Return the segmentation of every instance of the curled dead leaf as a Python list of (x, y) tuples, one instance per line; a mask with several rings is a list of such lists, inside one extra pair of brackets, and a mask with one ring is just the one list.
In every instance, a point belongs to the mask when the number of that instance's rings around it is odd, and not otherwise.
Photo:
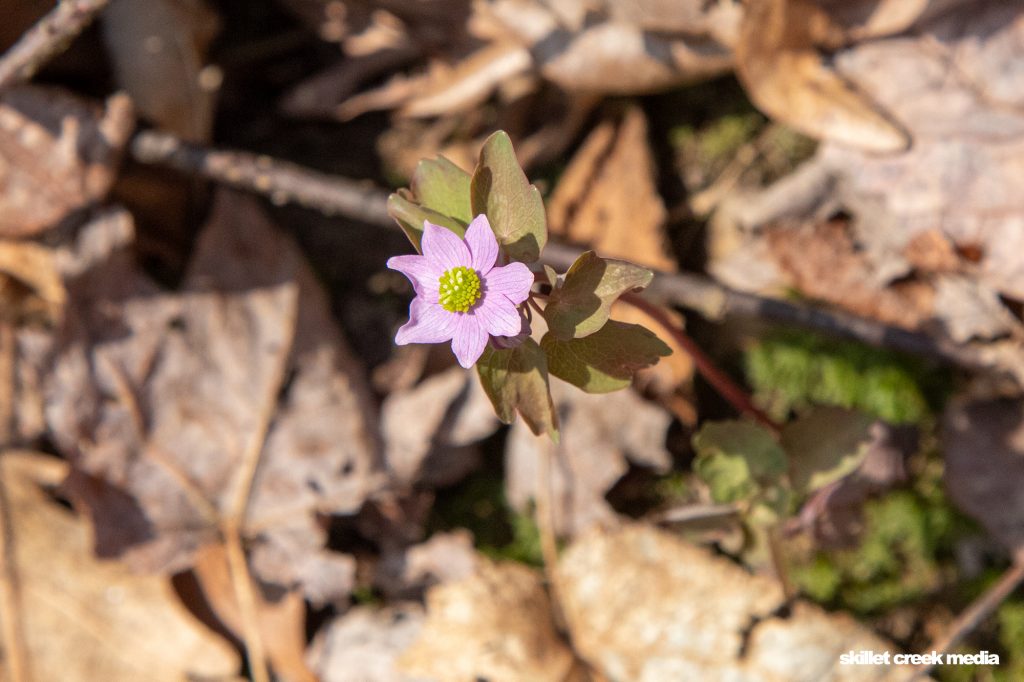
[(769, 115), (812, 137), (829, 140), (875, 152), (896, 152), (908, 148), (909, 137), (900, 124), (877, 103), (828, 65), (823, 55), (823, 50), (834, 50), (848, 40), (845, 31), (815, 0), (757, 0), (747, 5), (736, 48), (737, 74), (754, 103)]

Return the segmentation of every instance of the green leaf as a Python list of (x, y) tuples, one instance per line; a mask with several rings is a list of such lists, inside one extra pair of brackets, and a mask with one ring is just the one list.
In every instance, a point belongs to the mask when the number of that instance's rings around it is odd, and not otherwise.
[(470, 195), (470, 175), (446, 158), (440, 156), (435, 159), (425, 159), (420, 161), (411, 180), (411, 189), (418, 204), (426, 208), (459, 221), (464, 224), (468, 224), (474, 216), (471, 206)]
[(611, 306), (624, 292), (649, 286), (654, 274), (645, 268), (623, 261), (599, 258), (592, 250), (581, 255), (566, 273), (563, 284), (552, 292), (543, 314), (551, 332), (562, 339), (583, 338), (600, 330), (609, 318)]
[(790, 480), (796, 490), (802, 493), (811, 492), (845, 476), (857, 468), (866, 456), (871, 438), (870, 430), (874, 419), (861, 412), (835, 407), (825, 407), (816, 409), (807, 415), (786, 425), (782, 432), (781, 443), (789, 457)]
[(786, 455), (771, 433), (759, 426), (745, 421), (732, 420), (706, 423), (693, 438), (693, 444), (698, 456), (695, 469), (699, 476), (708, 484), (715, 502), (726, 503), (751, 499), (765, 489), (770, 490), (778, 485), (786, 471)]
[(464, 237), (466, 227), (457, 220), (417, 204), (401, 193), (394, 193), (389, 196), (387, 204), (389, 215), (395, 219), (417, 251), (421, 252), (421, 241), (423, 230), (423, 221), (427, 220), (434, 224), (448, 228), (458, 236)]
[(531, 185), (518, 163), (509, 137), (504, 131), (497, 131), (486, 140), (481, 151), (479, 161), (471, 180), (471, 203), (473, 215), (486, 214), (498, 240), (508, 256), (514, 260), (529, 263), (537, 260), (547, 240), (546, 216), (542, 199), (536, 187)]
[(727, 503), (746, 500), (753, 497), (758, 492), (758, 486), (751, 476), (748, 465), (742, 457), (718, 453), (703, 457), (696, 462), (695, 470), (698, 475), (710, 488), (712, 499), (717, 503)]
[(535, 434), (547, 433), (555, 442), (559, 439), (557, 417), (549, 389), (547, 360), (539, 345), (528, 337), (521, 345), (511, 349), (495, 349), (488, 345), (476, 366), (482, 385), (500, 420), (512, 424), (517, 410)]
[(547, 356), (549, 371), (554, 375), (590, 393), (605, 393), (628, 387), (636, 371), (656, 364), (660, 358), (671, 354), (672, 350), (652, 332), (641, 326), (609, 320), (599, 331), (581, 339), (561, 340), (551, 333), (545, 334), (541, 342), (541, 347)]

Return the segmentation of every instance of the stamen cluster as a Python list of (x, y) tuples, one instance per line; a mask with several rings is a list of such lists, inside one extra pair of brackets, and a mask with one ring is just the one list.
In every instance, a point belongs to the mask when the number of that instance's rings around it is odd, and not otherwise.
[(476, 271), (471, 268), (463, 266), (457, 266), (446, 271), (439, 277), (439, 303), (446, 311), (465, 313), (478, 301), (481, 295), (481, 286), (480, 279)]

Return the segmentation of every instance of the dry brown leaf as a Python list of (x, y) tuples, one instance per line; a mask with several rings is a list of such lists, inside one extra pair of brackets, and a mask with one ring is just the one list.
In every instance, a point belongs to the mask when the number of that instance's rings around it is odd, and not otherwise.
[[(393, 52), (398, 46), (431, 55), (427, 68), (415, 74), (399, 73), (382, 86), (350, 96), (353, 82), (368, 71), (362, 67), (335, 69), (337, 75), (310, 83), (304, 94), (311, 107), (297, 106), (306, 113), (329, 112), (344, 120), (373, 109), (397, 109), (401, 115), (414, 117), (449, 116), (467, 112), (498, 91), (507, 103), (536, 90), (540, 75), (571, 93), (630, 94), (657, 91), (721, 74), (733, 64), (730, 45), (740, 20), (739, 4), (729, 1), (708, 4), (701, 1), (624, 3), (543, 2), (536, 0), (494, 0), (469, 4), (441, 1), (430, 3), (392, 3), (387, 8), (398, 16), (390, 30), (356, 38), (345, 25), (347, 11), (354, 10), (354, 24), (364, 28), (369, 16), (363, 3), (346, 3), (338, 33), (346, 35), (346, 51), (365, 60), (372, 55)], [(298, 101), (293, 94), (287, 104), (295, 111)], [(395, 30), (405, 38), (396, 41)]]
[(810, 298), (837, 304), (862, 315), (907, 328), (915, 328), (934, 315), (935, 307), (935, 288), (928, 283), (914, 280), (891, 284), (874, 280), (875, 265), (861, 253), (862, 247), (856, 242), (846, 221), (836, 220), (817, 224), (807, 224), (794, 227), (768, 230), (765, 235), (771, 259), (780, 270), (788, 285)]
[(91, 552), (92, 537), (87, 522), (51, 499), (45, 490), (57, 487), (69, 469), (65, 462), (35, 453), (7, 452), (0, 455), (0, 483), (4, 496), (2, 502), (11, 546), (4, 558), (12, 561), (20, 604), (7, 606), (17, 615), (28, 649), (30, 670), (34, 680), (127, 682), (140, 679), (178, 682), (187, 677), (218, 678), (233, 677), (240, 665), (234, 649), (196, 621), (180, 603), (167, 578), (132, 574), (121, 563), (96, 559)]
[[(631, 108), (617, 125), (611, 121), (602, 122), (589, 136), (564, 172), (548, 204), (549, 229), (565, 240), (585, 244), (603, 257), (620, 258), (665, 272), (677, 270), (675, 260), (669, 255), (664, 227), (667, 212), (656, 187), (653, 158), (648, 145), (647, 124), (641, 109)], [(640, 374), (641, 383), (661, 396), (667, 396), (693, 377), (693, 367), (688, 354), (663, 333), (646, 314), (627, 305), (616, 305), (614, 316), (617, 320), (640, 324), (656, 331), (673, 349), (672, 355)]]
[(666, 433), (672, 417), (661, 407), (643, 400), (631, 389), (598, 395), (587, 394), (558, 380), (553, 380), (551, 388), (561, 425), (561, 441), (556, 446), (549, 439), (535, 436), (520, 420), (513, 425), (506, 447), (506, 494), (510, 504), (525, 512), (537, 489), (539, 468), (544, 457), (552, 458), (550, 486), (555, 530), (562, 535), (576, 534), (594, 525), (614, 521), (616, 515), (605, 499), (605, 494), (628, 470), (630, 462), (661, 472), (668, 471), (672, 460), (665, 446)]
[[(100, 553), (124, 556), (135, 568), (172, 572), (189, 566), (198, 547), (221, 538), (221, 524), (244, 511), (239, 521), (257, 579), (288, 588), (301, 585), (306, 596), (317, 603), (341, 599), (350, 590), (345, 556), (324, 550), (325, 532), (317, 515), (354, 513), (381, 482), (372, 408), (360, 369), (331, 319), (327, 302), (291, 240), (273, 229), (252, 198), (223, 193), (198, 243), (182, 294), (164, 294), (136, 270), (125, 250), (131, 224), (96, 224), (82, 234), (68, 270), (78, 269), (61, 352), (50, 384), (47, 417), (53, 439), (93, 481), (71, 489), (93, 513)], [(78, 261), (104, 263), (90, 269)]]
[(453, 114), (469, 110), (485, 101), (499, 85), (529, 70), (532, 65), (531, 56), (528, 50), (515, 43), (495, 43), (482, 48), (449, 69), (436, 64), (425, 81), (415, 87), (413, 96), (408, 99), (399, 110), (400, 115), (412, 117), (426, 117)]
[(901, 33), (912, 27), (916, 23), (929, 19), (960, 4), (968, 4), (975, 0), (818, 0), (818, 4), (828, 11), (830, 15), (848, 31), (851, 39), (856, 41)]
[(63, 281), (59, 273), (52, 250), (31, 242), (0, 240), (0, 317), (5, 323), (17, 325), (34, 323), (43, 326), (53, 326), (60, 322), (66, 297)]
[(953, 401), (943, 415), (943, 446), (945, 461), (945, 482), (951, 498), (960, 508), (973, 517), (1012, 553), (1024, 560), (1024, 488), (1020, 485), (1024, 478), (1024, 400), (986, 400), (971, 402)]
[(41, 384), (53, 341), (50, 331), (61, 322), (66, 294), (53, 250), (31, 242), (0, 240), (0, 388), (0, 446), (29, 443), (42, 434), (45, 429)]
[(385, 444), (385, 458), (390, 474), (396, 482), (404, 485), (423, 484), (434, 488), (454, 484), (479, 464), (479, 453), (472, 445), (493, 433), (500, 426), (493, 409), (474, 372), (453, 368), (427, 379), (411, 389), (395, 392), (388, 396), (382, 405), (381, 428)]
[(587, 245), (603, 257), (621, 258), (659, 270), (675, 271), (675, 262), (668, 256), (664, 224), (668, 214), (655, 186), (653, 158), (647, 142), (647, 122), (640, 108), (630, 108), (620, 123), (605, 121), (590, 134), (565, 171), (548, 204), (549, 227), (552, 233), (566, 240)]
[(6, 92), (0, 98), (0, 235), (18, 237), (34, 235), (54, 225), (68, 214), (102, 198), (110, 188), (121, 152), (134, 125), (131, 104), (125, 95), (116, 95), (107, 100), (104, 110), (57, 90), (34, 87), (19, 87)]
[[(305, 627), (306, 609), (301, 592), (297, 590), (286, 592), (271, 601), (255, 589), (254, 594), (258, 628), (269, 659), (276, 674), (290, 682), (313, 682), (317, 679), (304, 660), (306, 645)], [(208, 545), (197, 553), (193, 572), (209, 605), (222, 623), (241, 641), (244, 636), (243, 617), (238, 605), (236, 589), (225, 550), (221, 545)]]
[(310, 648), (309, 658), (320, 679), (324, 682), (428, 682), (426, 678), (403, 674), (396, 669), (396, 661), (400, 654), (413, 643), (422, 626), (424, 618), (423, 606), (414, 602), (393, 605), (380, 609), (355, 607), (333, 621), (319, 633)]
[(557, 633), (552, 619), (550, 602), (539, 573), (520, 564), (496, 563), (482, 559), (476, 573), (465, 580), (435, 587), (428, 592), (426, 620), (415, 642), (399, 659), (399, 669), (409, 675), (425, 677), (441, 682), (463, 682), (476, 679), (487, 679), (493, 682), (533, 681), (563, 682), (573, 665), (572, 653)]
[(905, 149), (909, 143), (908, 135), (889, 114), (824, 62), (823, 50), (835, 50), (848, 39), (844, 28), (813, 0), (757, 0), (747, 4), (736, 48), (737, 74), (754, 103), (769, 115), (808, 135), (862, 148), (874, 152), (893, 152)]
[[(737, 197), (721, 210), (714, 223), (711, 271), (736, 287), (768, 289), (786, 283), (763, 236), (765, 226), (779, 231), (772, 239), (790, 241), (786, 250), (817, 274), (803, 277), (807, 286), (846, 299), (855, 287), (863, 309), (879, 306), (915, 279), (931, 287), (934, 303), (917, 308), (916, 321), (936, 322), (954, 341), (982, 340), (975, 345), (987, 363), (1024, 379), (1024, 357), (1018, 350), (1022, 331), (999, 297), (1024, 301), (1024, 266), (1019, 256), (1024, 246), (1024, 202), (1019, 191), (1024, 175), (1019, 159), (1024, 148), (1024, 99), (1020, 94), (1020, 48), (1024, 27), (1020, 4), (1009, 0), (957, 6), (915, 25), (915, 34), (865, 42), (840, 49), (831, 59), (835, 69), (893, 115), (913, 135), (913, 147), (902, 154), (879, 155), (830, 142), (822, 143), (814, 160), (761, 193)], [(858, 287), (836, 277), (852, 269), (808, 262), (801, 224), (820, 221), (839, 210), (851, 216), (848, 236), (855, 253), (846, 253), (862, 272)], [(729, 242), (737, 233), (742, 247)], [(899, 314), (884, 317), (898, 322)]]
[(636, 94), (657, 91), (721, 74), (732, 65), (731, 51), (720, 38), (730, 34), (740, 15), (729, 3), (677, 2), (623, 3), (619, 2), (585, 3), (572, 0), (541, 2), (534, 0), (496, 0), (480, 7), (507, 34), (511, 33), (529, 48), (542, 75), (568, 91), (613, 94)]
[(128, 92), (142, 116), (187, 140), (199, 142), (208, 141), (212, 132), (215, 93), (219, 86), (219, 73), (212, 69), (204, 70), (208, 48), (219, 29), (217, 15), (201, 0), (153, 0), (143, 3), (132, 0), (113, 0), (102, 15), (103, 36), (120, 86)]
[(741, 679), (753, 682), (840, 680), (896, 680), (906, 673), (887, 666), (839, 666), (839, 655), (851, 650), (891, 650), (895, 648), (844, 614), (828, 614), (816, 606), (798, 601), (788, 617), (774, 615), (786, 600), (777, 581), (750, 574), (729, 561), (648, 526), (631, 525), (613, 532), (594, 531), (574, 542), (562, 556), (557, 569), (560, 599), (577, 653), (609, 679), (642, 682), (660, 682), (664, 680)]

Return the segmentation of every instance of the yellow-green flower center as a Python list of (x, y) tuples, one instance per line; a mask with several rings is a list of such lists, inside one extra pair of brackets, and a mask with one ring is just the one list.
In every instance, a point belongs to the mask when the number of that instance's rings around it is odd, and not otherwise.
[(465, 313), (481, 298), (481, 285), (479, 276), (472, 268), (461, 266), (449, 269), (439, 277), (439, 303), (446, 311)]

